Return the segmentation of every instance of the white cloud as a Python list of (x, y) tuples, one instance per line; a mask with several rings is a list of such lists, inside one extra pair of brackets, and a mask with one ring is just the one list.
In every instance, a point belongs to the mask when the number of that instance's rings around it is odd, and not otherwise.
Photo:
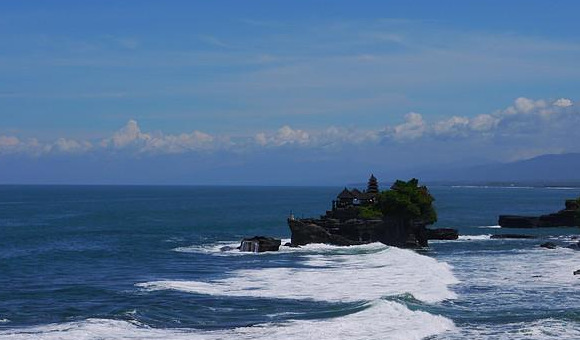
[(559, 98), (561, 99), (557, 99), (552, 105), (559, 107), (565, 108), (563, 107), (569, 107), (573, 105), (573, 102), (569, 99), (563, 98)]
[(16, 137), (12, 136), (0, 136), (0, 149), (7, 148), (11, 148), (19, 145), (20, 144), (20, 140)]
[(351, 128), (349, 129), (332, 126), (313, 136), (321, 146), (325, 146), (345, 144), (360, 144), (380, 141), (380, 132), (373, 130), (363, 130)]
[(289, 126), (285, 125), (278, 130), (275, 134), (269, 136), (264, 133), (260, 133), (256, 134), (255, 139), (256, 143), (263, 146), (272, 146), (295, 145), (306, 145), (310, 143), (311, 139), (309, 133), (303, 130), (297, 129), (293, 129)]
[(416, 139), (422, 137), (426, 130), (427, 130), (427, 126), (423, 119), (422, 115), (414, 112), (410, 112), (405, 115), (405, 123), (395, 126), (392, 130), (392, 135), (394, 139), (399, 141), (410, 140)]
[[(191, 132), (172, 135), (160, 132), (150, 133), (142, 131), (136, 120), (130, 120), (110, 137), (95, 143), (86, 140), (62, 138), (49, 142), (40, 142), (34, 138), (24, 139), (14, 136), (0, 136), (0, 154), (26, 154), (34, 156), (53, 154), (77, 154), (112, 151), (133, 154), (170, 154), (194, 152), (211, 152), (221, 150), (238, 151), (258, 147), (273, 148), (287, 146), (316, 149), (333, 150), (340, 150), (344, 147), (362, 145), (381, 145), (383, 139), (404, 143), (412, 141), (420, 143), (429, 143), (439, 140), (444, 142), (450, 138), (460, 139), (465, 142), (476, 141), (482, 137), (487, 141), (503, 141), (518, 138), (531, 138), (542, 133), (542, 139), (552, 149), (558, 147), (557, 143), (564, 130), (574, 131), (568, 134), (574, 135), (580, 124), (580, 116), (578, 110), (574, 109), (572, 100), (565, 98), (554, 100), (536, 100), (523, 97), (519, 97), (508, 107), (489, 114), (481, 114), (474, 117), (456, 116), (432, 122), (427, 122), (420, 113), (412, 112), (405, 114), (403, 124), (387, 127), (383, 129), (362, 129), (331, 126), (327, 128), (304, 130), (285, 125), (275, 131), (258, 133), (253, 136), (237, 136), (232, 139), (224, 135), (213, 135), (197, 130)], [(545, 147), (538, 142), (537, 150)], [(576, 144), (567, 142), (566, 146)]]
[(0, 136), (0, 154), (11, 154), (22, 153), (37, 154), (42, 153), (42, 147), (36, 139), (29, 139), (25, 141), (17, 137), (13, 136)]
[(286, 125), (279, 129), (275, 137), (276, 139), (276, 144), (280, 145), (297, 143), (298, 144), (306, 144), (309, 142), (310, 138), (309, 134), (304, 131), (299, 129), (295, 130)]
[(526, 98), (522, 97), (515, 99), (515, 106), (519, 112), (524, 113), (528, 113), (534, 110), (545, 108), (547, 104), (544, 100), (540, 100), (536, 101)]
[(505, 114), (510, 115), (531, 113), (539, 109), (544, 109), (549, 105), (543, 100), (539, 100), (535, 101), (531, 99), (523, 97), (519, 97), (514, 101), (514, 105), (507, 108), (502, 112)]
[(74, 153), (81, 153), (85, 152), (89, 150), (93, 147), (91, 143), (87, 141), (78, 141), (70, 139), (60, 138), (53, 142), (55, 143), (44, 145), (44, 152)]
[[(110, 138), (101, 141), (101, 146), (106, 148), (111, 147), (115, 149), (130, 149), (140, 153), (182, 153), (191, 151), (208, 150), (214, 148), (218, 140), (213, 136), (197, 130), (190, 133), (184, 133), (177, 135), (165, 135), (161, 133), (153, 134), (142, 132), (136, 120), (129, 120), (125, 126), (118, 131)], [(227, 143), (227, 139), (226, 142), (222, 147)]]
[(101, 143), (102, 146), (111, 146), (115, 148), (122, 148), (139, 143), (145, 142), (151, 139), (150, 135), (142, 133), (138, 125), (137, 121), (133, 120), (129, 120), (125, 126), (115, 133), (111, 138), (103, 140)]
[(433, 125), (433, 130), (436, 135), (442, 135), (457, 136), (464, 135), (468, 132), (466, 130), (469, 126), (470, 122), (468, 118), (464, 117), (453, 116), (453, 117), (447, 120), (439, 122)]
[(298, 129), (294, 129), (286, 125), (277, 130), (276, 132), (271, 134), (264, 132), (260, 132), (254, 136), (254, 141), (257, 145), (265, 147), (278, 147), (288, 145), (316, 148), (334, 148), (343, 145), (355, 145), (372, 142), (376, 142), (380, 140), (380, 131), (370, 130), (349, 129), (333, 126), (319, 130), (306, 131)]
[(255, 139), (254, 137), (256, 143), (262, 146), (266, 146), (268, 143), (268, 139), (265, 133), (261, 132), (261, 133), (256, 134)]
[(561, 98), (551, 103), (544, 99), (536, 100), (523, 97), (518, 97), (513, 104), (502, 110), (497, 111), (491, 114), (481, 114), (472, 118), (461, 116), (454, 116), (450, 118), (434, 122), (430, 124), (426, 122), (421, 114), (412, 112), (405, 115), (405, 123), (391, 127), (385, 128), (385, 137), (401, 142), (415, 140), (423, 137), (444, 138), (474, 138), (480, 136), (490, 137), (496, 132), (504, 135), (517, 134), (528, 134), (554, 126), (560, 121), (575, 116), (574, 111), (566, 110), (573, 105), (571, 99)]
[(158, 137), (154, 137), (148, 140), (142, 150), (144, 152), (173, 153), (180, 153), (211, 148), (214, 141), (214, 137), (208, 134), (199, 131), (195, 131), (189, 134), (171, 135), (166, 135)]
[(476, 131), (483, 132), (489, 131), (496, 127), (500, 119), (497, 117), (487, 114), (482, 114), (477, 116), (469, 121), (469, 126), (472, 130)]

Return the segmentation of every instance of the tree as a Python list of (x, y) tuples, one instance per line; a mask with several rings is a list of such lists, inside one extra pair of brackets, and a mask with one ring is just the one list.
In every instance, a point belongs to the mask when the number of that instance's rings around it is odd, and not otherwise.
[(437, 215), (433, 205), (434, 199), (429, 192), (426, 186), (419, 186), (417, 179), (413, 178), (407, 182), (398, 180), (392, 185), (390, 190), (384, 191), (380, 193), (378, 203), (379, 208), (384, 216), (388, 216), (406, 219), (407, 220), (420, 220), (427, 224), (434, 224), (437, 220)]

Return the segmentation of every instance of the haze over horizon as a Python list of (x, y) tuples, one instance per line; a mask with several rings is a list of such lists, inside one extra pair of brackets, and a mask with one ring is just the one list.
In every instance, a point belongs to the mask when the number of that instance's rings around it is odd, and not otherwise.
[(410, 176), (430, 171), (518, 161), (541, 155), (580, 153), (580, 111), (577, 106), (580, 75), (580, 22), (576, 19), (580, 4), (574, 1), (493, 1), (475, 4), (458, 1), (366, 1), (355, 3), (344, 1), (243, 2), (235, 1), (104, 1), (100, 2), (56, 1), (2, 2), (0, 8), (0, 181), (5, 184), (314, 184), (338, 184), (364, 180), (372, 172), (387, 176)]

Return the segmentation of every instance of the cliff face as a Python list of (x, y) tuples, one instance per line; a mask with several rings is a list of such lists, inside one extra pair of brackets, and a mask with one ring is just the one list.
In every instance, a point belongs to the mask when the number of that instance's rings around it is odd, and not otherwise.
[[(305, 245), (311, 243), (323, 243), (341, 246), (357, 245), (375, 242), (380, 242), (388, 245), (406, 248), (414, 248), (427, 247), (429, 235), (433, 235), (432, 239), (444, 237), (436, 230), (427, 229), (425, 224), (417, 221), (411, 221), (393, 218), (380, 220), (370, 220), (354, 219), (342, 222), (337, 220), (321, 219), (289, 219), (288, 224), (292, 233), (291, 245)], [(457, 239), (457, 232), (453, 230), (448, 230), (447, 235), (445, 239)]]
[(412, 248), (427, 247), (428, 245), (426, 224), (420, 221), (416, 221), (397, 218), (385, 218), (380, 231), (381, 232), (379, 241), (387, 245), (406, 248)]
[(322, 219), (318, 220), (312, 219), (303, 219), (295, 220), (289, 219), (288, 222), (292, 234), (291, 243), (294, 245), (305, 245), (311, 243), (324, 243), (342, 246), (357, 245), (379, 241), (378, 236), (378, 232), (381, 227), (382, 221), (376, 221), (350, 220), (343, 222), (336, 220)]

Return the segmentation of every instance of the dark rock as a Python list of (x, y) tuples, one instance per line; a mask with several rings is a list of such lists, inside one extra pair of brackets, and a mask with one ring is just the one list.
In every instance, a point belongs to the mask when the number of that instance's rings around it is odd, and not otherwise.
[(311, 243), (322, 243), (343, 246), (360, 245), (375, 242), (381, 242), (387, 245), (408, 248), (414, 248), (427, 247), (428, 238), (425, 224), (418, 221), (412, 221), (401, 219), (388, 218), (384, 220), (375, 220), (353, 219), (342, 222), (334, 221), (330, 219), (321, 218), (323, 219), (288, 219), (288, 224), (292, 232), (291, 241), (291, 245), (305, 245)]
[(558, 227), (577, 226), (578, 222), (576, 219), (577, 210), (562, 210), (556, 213), (545, 215), (541, 215), (539, 218), (540, 224), (539, 222), (539, 227)]
[(557, 247), (557, 245), (555, 243), (551, 242), (547, 242), (543, 243), (539, 246), (541, 247), (549, 249), (556, 249)]
[(580, 250), (580, 242), (572, 244), (568, 246), (567, 247), (567, 248), (575, 250)]
[(300, 248), (300, 246), (295, 244), (290, 243), (292, 242), (288, 242), (284, 244), (284, 246), (294, 248)]
[(249, 252), (259, 252), (274, 251), (278, 251), (281, 244), (281, 240), (269, 237), (260, 236), (256, 236), (252, 238), (244, 238), (241, 242), (239, 249), (240, 251)]
[(426, 231), (427, 239), (430, 240), (457, 240), (459, 235), (457, 229), (445, 228), (431, 229), (427, 228)]
[(536, 236), (523, 234), (497, 234), (489, 236), (492, 239), (532, 239), (536, 238)]
[(580, 275), (580, 269), (575, 271), (572, 273), (575, 275)]
[(580, 208), (580, 203), (578, 200), (574, 199), (572, 200), (566, 200), (565, 203), (565, 210), (579, 210)]
[[(348, 228), (347, 224), (343, 230), (338, 229), (340, 228), (326, 227), (313, 223), (308, 223), (314, 221), (306, 220), (301, 220), (289, 219), (288, 224), (292, 233), (291, 240), (291, 244), (297, 246), (313, 243), (322, 243), (342, 246), (359, 245), (359, 244), (368, 243), (349, 238), (339, 234), (341, 232), (345, 234), (353, 234), (360, 231), (355, 228)], [(355, 229), (353, 230), (347, 230), (349, 229)]]
[(577, 240), (578, 238), (578, 236), (573, 236), (572, 235), (571, 240)]
[(500, 215), (498, 223), (501, 227), (510, 228), (525, 228), (548, 227), (557, 227), (580, 226), (580, 203), (578, 200), (566, 200), (565, 205), (565, 209), (559, 211), (555, 213), (544, 215), (536, 216)]
[[(343, 246), (366, 244), (374, 242), (381, 242), (387, 245), (409, 248), (427, 247), (428, 238), (427, 223), (417, 219), (413, 219), (404, 214), (395, 211), (385, 214), (380, 205), (380, 198), (376, 178), (370, 177), (367, 190), (362, 192), (357, 189), (349, 190), (345, 188), (332, 203), (332, 208), (319, 218), (308, 218), (296, 219), (292, 213), (288, 219), (288, 224), (292, 233), (291, 240), (291, 245), (305, 245), (311, 243), (322, 243)], [(419, 187), (416, 178), (407, 182), (397, 181), (390, 190), (401, 190), (403, 184), (418, 191), (421, 195), (427, 195), (430, 201), (432, 198), (425, 186)], [(457, 239), (456, 231), (449, 229), (438, 231), (432, 231), (433, 239)], [(430, 203), (420, 208), (430, 210), (418, 215), (433, 223), (434, 211)], [(408, 202), (414, 206), (417, 202)], [(400, 195), (406, 195), (400, 191)]]
[(534, 228), (539, 226), (539, 218), (537, 217), (522, 216), (510, 215), (500, 215), (498, 223), (501, 227), (508, 228)]
[(385, 218), (382, 224), (378, 225), (377, 235), (379, 241), (387, 245), (405, 248), (420, 248), (428, 246), (428, 240), (427, 236), (426, 225), (420, 221), (412, 221), (400, 218)]

